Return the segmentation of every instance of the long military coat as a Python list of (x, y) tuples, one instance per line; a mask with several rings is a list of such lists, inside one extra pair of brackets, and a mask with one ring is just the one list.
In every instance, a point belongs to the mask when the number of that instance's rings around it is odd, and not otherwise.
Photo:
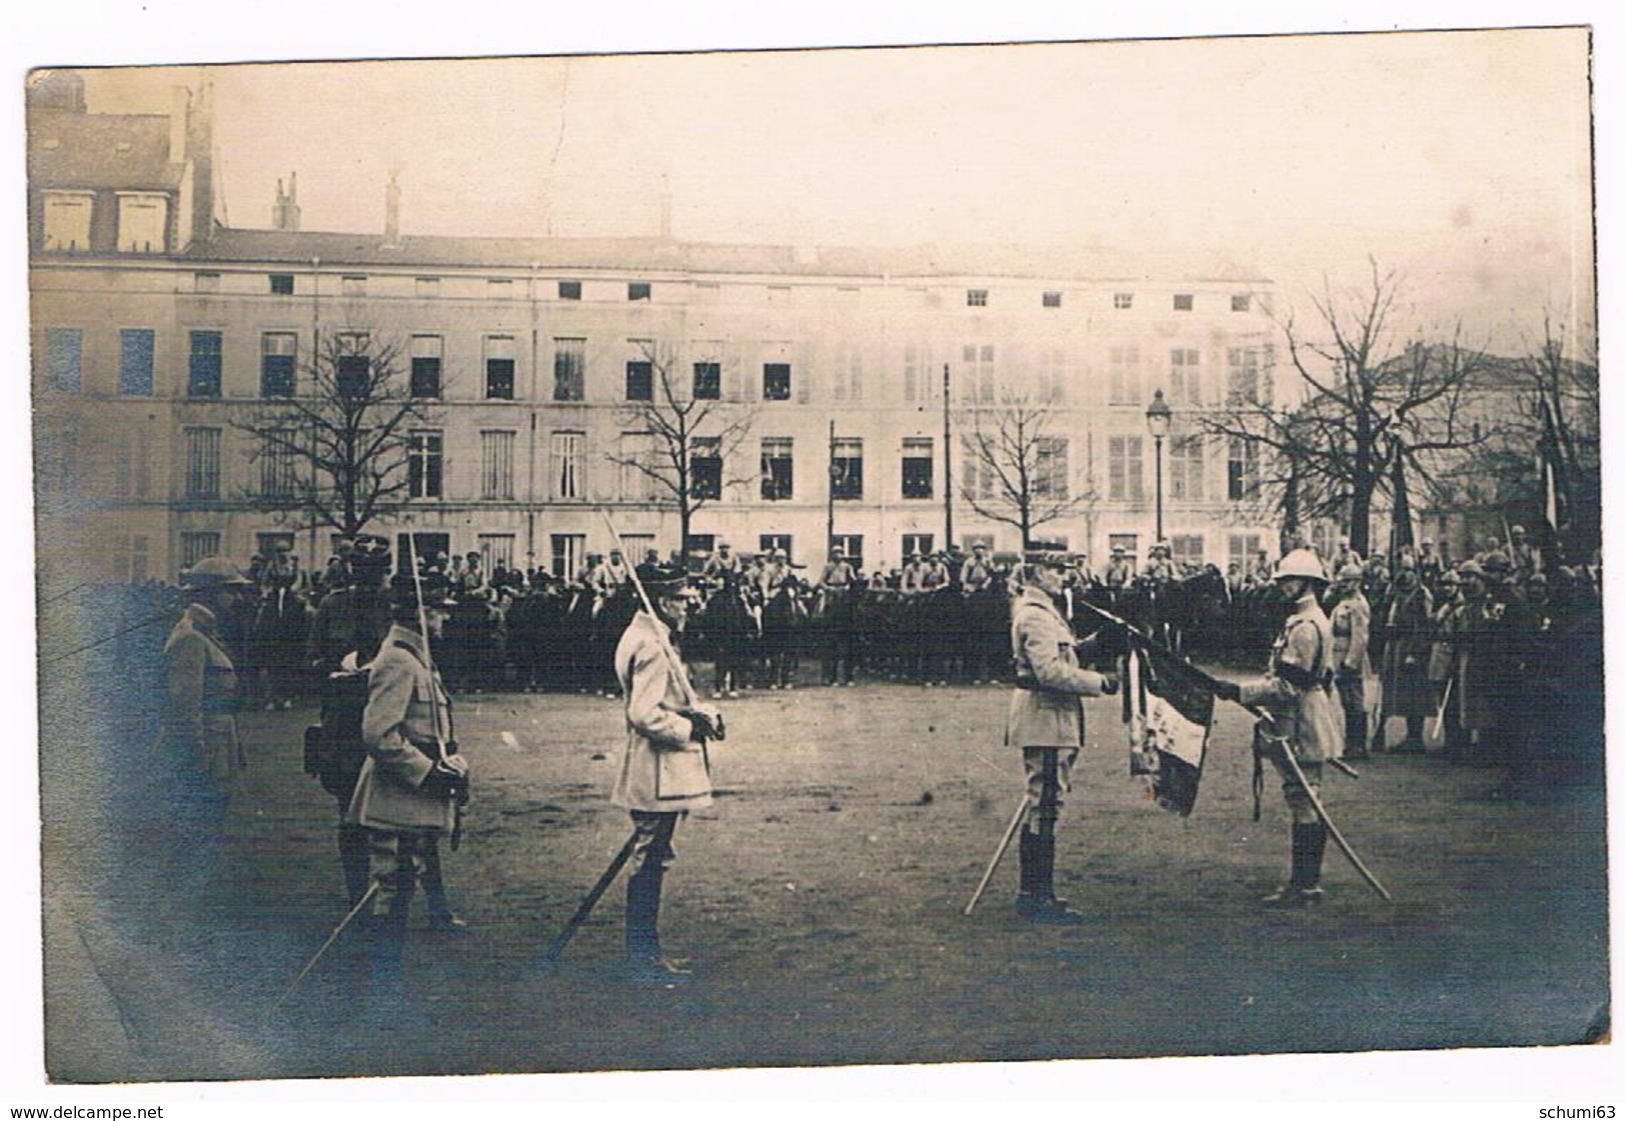
[(712, 786), (706, 746), (693, 738), (693, 724), (682, 712), (686, 702), (660, 638), (670, 636), (666, 625), (647, 612), (639, 612), (624, 632), (615, 650), (615, 668), (625, 699), (626, 744), (621, 768), (612, 795), (612, 803), (626, 809), (652, 812), (674, 812), (702, 808), (711, 804)]
[(235, 716), (236, 672), (232, 659), (213, 631), (217, 624), (214, 613), (201, 604), (189, 605), (165, 642), (164, 653), (166, 672), (166, 699), (159, 740), (171, 757), (165, 762), (183, 777), (225, 791), (236, 773), (246, 768), (246, 758), (238, 736)]
[(1017, 681), (1034, 687), (1012, 690), (1006, 733), (1006, 745), (1021, 747), (1034, 746), (1076, 747), (1082, 745), (1085, 728), (1080, 697), (1102, 695), (1105, 677), (1078, 665), (1072, 629), (1050, 596), (1037, 587), (1027, 587), (1012, 605), (1010, 639)]
[(441, 743), (451, 740), (450, 703), (438, 676), (428, 666), (423, 638), (414, 629), (393, 625), (370, 668), (369, 697), (361, 727), (367, 754), (346, 816), (350, 823), (386, 830), (450, 831), (453, 826), (453, 802), (443, 794), (422, 792), (420, 785), (434, 766), (438, 755), (437, 728)]

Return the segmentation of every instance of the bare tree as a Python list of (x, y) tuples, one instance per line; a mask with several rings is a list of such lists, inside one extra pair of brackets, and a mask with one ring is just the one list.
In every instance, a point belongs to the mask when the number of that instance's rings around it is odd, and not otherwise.
[(1069, 445), (1066, 436), (1053, 434), (1056, 413), (1046, 394), (1004, 393), (998, 406), (963, 411), (958, 426), (963, 434), (964, 458), (961, 466), (959, 494), (980, 516), (1018, 528), (1023, 549), (1031, 547), (1034, 529), (1089, 507), (1097, 497), (1092, 489), (1074, 492), (1069, 476)]
[(609, 455), (609, 460), (645, 479), (655, 501), (671, 503), (677, 509), (682, 547), (688, 549), (694, 515), (708, 503), (721, 498), (726, 487), (758, 480), (756, 470), (729, 476), (726, 468), (738, 461), (737, 453), (750, 430), (755, 415), (751, 410), (726, 402), (721, 387), (721, 363), (708, 355), (696, 355), (691, 378), (682, 376), (678, 352), (668, 344), (641, 343), (641, 361), (629, 364), (627, 390), (631, 399), (618, 416), (625, 430), (643, 439), (643, 448), (621, 449)]
[(259, 465), (259, 485), (244, 497), (256, 508), (300, 515), (315, 525), (325, 525), (352, 537), (377, 519), (399, 512), (408, 498), (440, 491), (441, 449), (432, 444), (437, 434), (413, 432), (436, 424), (424, 397), (414, 396), (404, 374), (400, 346), (365, 330), (344, 330), (323, 335), (312, 358), (296, 370), (267, 371), (284, 381), (264, 387), (271, 394), (247, 417), (232, 426), (253, 436), (251, 459)]
[(1282, 326), (1291, 367), (1302, 377), (1306, 395), (1300, 405), (1279, 406), (1257, 386), (1231, 386), (1225, 407), (1201, 418), (1204, 430), (1255, 449), (1264, 482), (1276, 485), (1288, 521), (1316, 517), (1347, 517), (1351, 547), (1364, 555), (1370, 552), (1370, 523), (1374, 496), (1392, 491), (1395, 479), (1408, 473), (1431, 483), (1444, 465), (1459, 464), (1463, 452), (1483, 444), (1493, 427), (1471, 411), (1476, 379), (1486, 364), (1483, 352), (1464, 343), (1459, 326), (1450, 342), (1428, 346), (1414, 338), (1396, 352), (1391, 321), (1402, 286), (1394, 272), (1383, 272), (1372, 259), (1368, 291), (1334, 296), (1328, 280), (1323, 296), (1311, 300), (1318, 319), (1314, 338), (1302, 331), (1290, 317)]
[(1565, 545), (1586, 554), (1600, 542), (1601, 486), (1601, 422), (1598, 368), (1591, 347), (1583, 357), (1572, 356), (1568, 332), (1547, 309), (1541, 339), (1528, 345), (1526, 356), (1513, 363), (1507, 379), (1516, 387), (1515, 401), (1501, 440), (1479, 469), (1491, 474), (1517, 504), (1542, 512)]

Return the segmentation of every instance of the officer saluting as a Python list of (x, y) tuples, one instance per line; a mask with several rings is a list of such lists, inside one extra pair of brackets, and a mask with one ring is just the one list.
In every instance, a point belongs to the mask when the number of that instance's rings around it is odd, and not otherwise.
[[(1314, 807), (1325, 760), (1342, 757), (1343, 744), (1337, 703), (1331, 692), (1333, 645), (1332, 627), (1317, 598), (1328, 582), (1319, 558), (1308, 548), (1298, 548), (1281, 559), (1274, 580), (1294, 607), (1273, 647), (1269, 670), (1264, 678), (1243, 684), (1217, 680), (1214, 695), (1243, 704), (1265, 708), (1272, 714), (1255, 728), (1255, 751), (1261, 746), (1283, 780), (1283, 794), (1291, 812), (1291, 869), (1289, 882), (1262, 900), (1268, 906), (1301, 908), (1316, 904), (1323, 898), (1320, 875), (1328, 831)], [(1301, 783), (1290, 764), (1280, 754), (1291, 751), (1305, 780)]]
[(1055, 828), (1085, 732), (1081, 697), (1116, 693), (1116, 678), (1079, 667), (1073, 631), (1055, 603), (1064, 586), (1068, 558), (1059, 553), (1028, 553), (1026, 585), (1012, 605), (1011, 642), (1015, 668), (1015, 688), (1011, 697), (1005, 743), (1021, 748), (1027, 785), (1027, 807), (1020, 837), (1020, 883), (1016, 905), (1019, 916), (1038, 923), (1074, 924), (1084, 920), (1054, 893)]
[(368, 755), (359, 775), (347, 818), (368, 830), (372, 901), (369, 923), (372, 944), (373, 996), (387, 1000), (399, 995), (406, 923), (416, 883), (422, 878), (433, 909), (438, 866), (438, 837), (454, 831), (457, 808), (467, 795), (468, 764), (458, 753), (453, 737), (450, 700), (431, 661), (430, 640), (438, 638), (451, 606), (445, 578), (435, 573), (418, 581), (403, 573), (393, 580), (393, 623), (370, 669), (369, 695), (361, 730)]
[(627, 741), (622, 764), (610, 801), (629, 811), (634, 828), (630, 875), (627, 886), (625, 929), (626, 969), (629, 981), (668, 984), (680, 982), (688, 970), (663, 956), (657, 927), (664, 875), (677, 856), (672, 843), (677, 823), (690, 810), (710, 806), (712, 794), (707, 742), (721, 738), (722, 720), (716, 710), (694, 703), (685, 672), (677, 659), (672, 637), (682, 635), (691, 603), (699, 597), (681, 574), (648, 582), (645, 591), (657, 614), (639, 610), (623, 634), (615, 651), (615, 667), (626, 702)]

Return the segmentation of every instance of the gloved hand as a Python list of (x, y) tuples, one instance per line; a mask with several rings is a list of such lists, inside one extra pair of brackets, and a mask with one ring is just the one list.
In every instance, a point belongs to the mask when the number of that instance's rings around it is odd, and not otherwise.
[(1215, 679), (1212, 684), (1212, 690), (1215, 697), (1240, 704), (1241, 699), (1241, 686), (1237, 683), (1224, 680)]
[(1106, 673), (1102, 675), (1103, 679), (1101, 687), (1101, 691), (1102, 695), (1110, 696), (1115, 695), (1119, 692), (1120, 684), (1118, 676), (1114, 673)]
[(698, 741), (721, 741), (725, 734), (722, 716), (717, 710), (706, 707), (697, 707), (683, 711), (683, 715), (689, 719), (692, 726), (691, 737)]
[(450, 755), (442, 760), (437, 760), (429, 773), (424, 777), (418, 789), (425, 794), (445, 798), (460, 797), (467, 788), (469, 768), (466, 760), (461, 755)]

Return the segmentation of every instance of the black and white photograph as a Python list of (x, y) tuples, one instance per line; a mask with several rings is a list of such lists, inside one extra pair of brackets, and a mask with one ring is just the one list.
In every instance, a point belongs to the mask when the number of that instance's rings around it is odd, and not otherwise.
[[(26, 384), (33, 529), (37, 746), (38, 895), (12, 917), (40, 945), (25, 1067), (54, 1089), (407, 1078), (856, 1068), (1016, 1069), (1058, 1060), (1161, 1075), (1164, 1059), (1249, 1060), (1260, 1098), (1357, 1098), (1373, 1087), (1274, 1083), (1265, 1057), (1405, 1057), (1426, 1064), (1611, 1050), (1609, 839), (1604, 727), (1603, 412), (1600, 379), (1593, 26), (1211, 34), (538, 51), (525, 45), (441, 57), (169, 55), (120, 65), (57, 40), (13, 74), (26, 139)], [(1449, 1093), (1517, 1099), (1512, 1072)]]

